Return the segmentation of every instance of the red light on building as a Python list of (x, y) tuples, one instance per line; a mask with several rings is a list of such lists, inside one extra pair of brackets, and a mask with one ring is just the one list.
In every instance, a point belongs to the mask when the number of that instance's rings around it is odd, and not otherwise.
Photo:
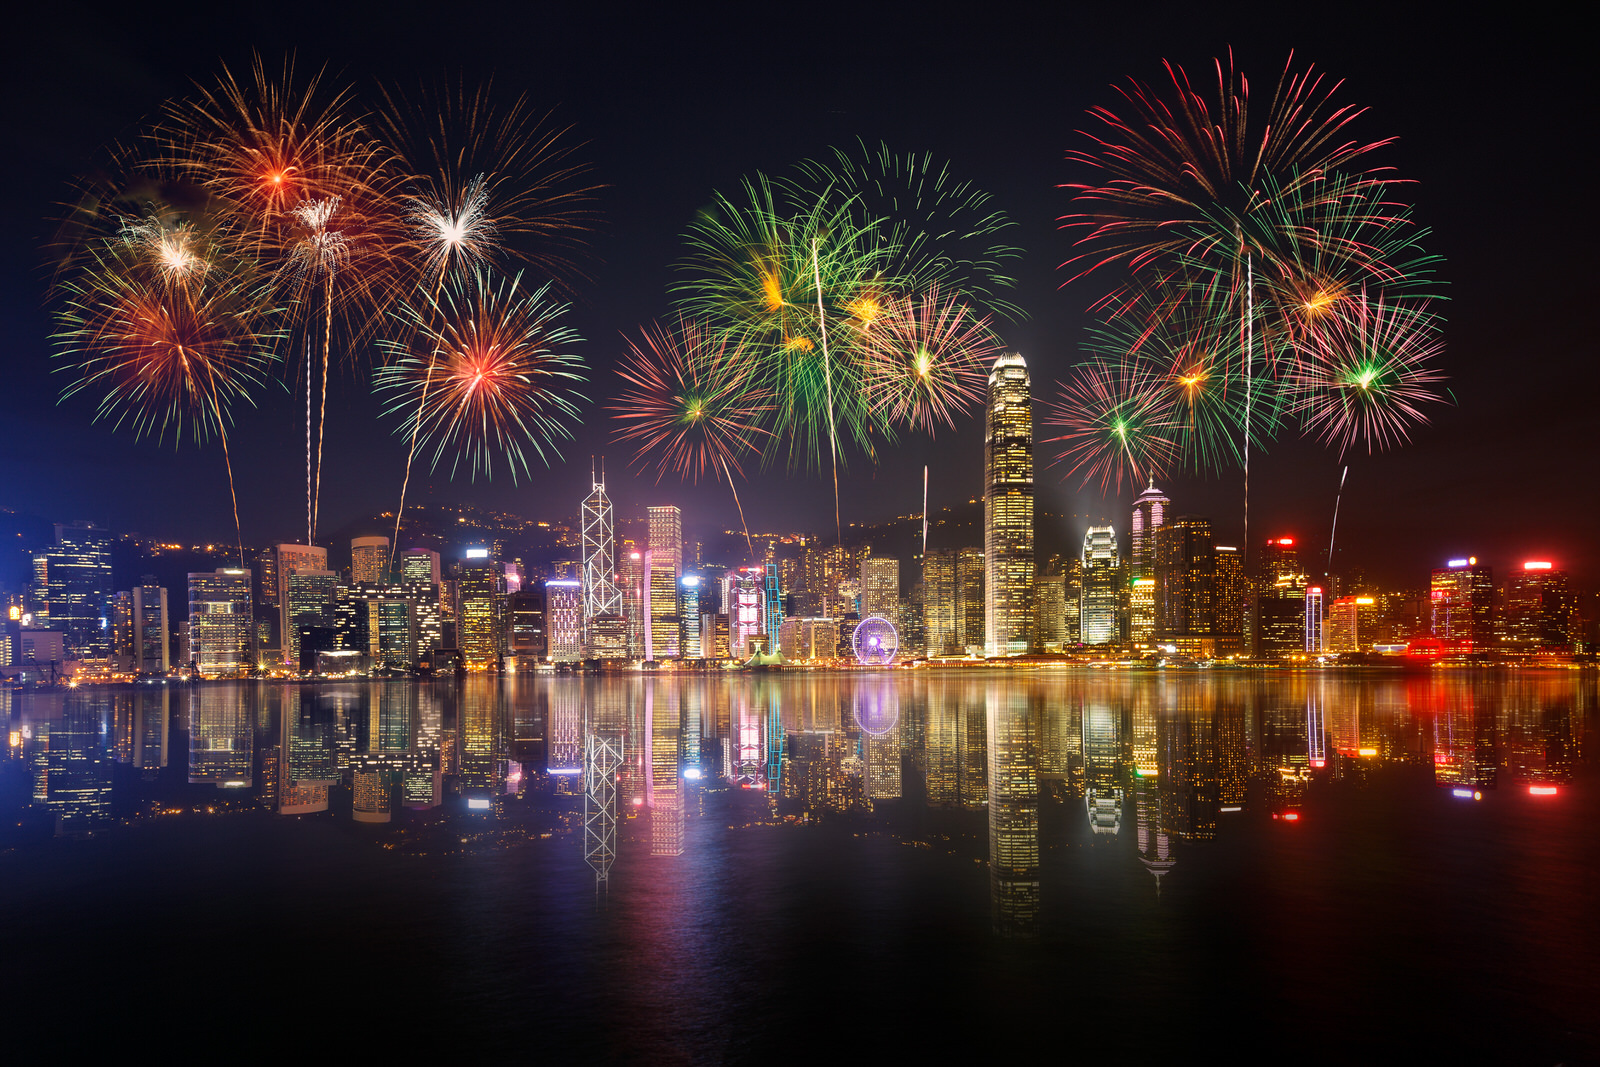
[(1286, 537), (1277, 539), (1274, 543), (1285, 546), (1291, 546), (1295, 543), (1293, 538)]
[(1550, 570), (1554, 567), (1551, 561), (1526, 561), (1523, 565), (1524, 571), (1545, 570)]
[(1556, 795), (1558, 791), (1557, 787), (1553, 786), (1530, 785), (1528, 791), (1530, 795), (1541, 796)]

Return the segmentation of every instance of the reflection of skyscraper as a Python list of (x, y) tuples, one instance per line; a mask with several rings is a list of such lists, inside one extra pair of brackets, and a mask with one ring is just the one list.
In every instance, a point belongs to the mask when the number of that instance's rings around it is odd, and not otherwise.
[(1038, 745), (1034, 718), (1022, 693), (1014, 687), (991, 683), (986, 696), (989, 799), (989, 850), (992, 912), (996, 932), (1006, 937), (1027, 938), (1036, 933), (1040, 886), (1038, 829), (1039, 825)]
[(1104, 703), (1090, 703), (1083, 708), (1082, 728), (1085, 777), (1085, 805), (1090, 828), (1096, 839), (1116, 836), (1121, 828), (1124, 798), (1122, 775), (1124, 755), (1120, 716), (1111, 706)]
[(1117, 637), (1117, 613), (1120, 592), (1118, 578), (1120, 571), (1118, 551), (1114, 530), (1111, 526), (1089, 527), (1085, 537), (1082, 551), (1083, 583), (1082, 606), (1080, 614), (1081, 642), (1087, 645), (1101, 645), (1113, 643)]
[(91, 832), (105, 823), (111, 816), (111, 758), (105, 747), (107, 705), (99, 695), (71, 694), (63, 701), (61, 715), (54, 721), (39, 720), (32, 723), (33, 800), (52, 814), (58, 837)]
[(679, 763), (680, 759), (681, 727), (676, 686), (662, 686), (660, 693), (652, 680), (645, 681), (645, 723), (648, 733), (644, 752), (649, 764), (646, 772), (647, 798), (651, 823), (651, 856), (681, 856), (684, 846), (684, 812)]
[(986, 605), (985, 654), (992, 657), (1025, 654), (1032, 650), (1034, 559), (1033, 528), (1033, 433), (1029, 374), (1020, 353), (1007, 353), (996, 360), (989, 376), (985, 454), (985, 521)]
[(1155, 775), (1135, 779), (1134, 791), (1137, 849), (1141, 865), (1154, 876), (1158, 897), (1161, 889), (1161, 879), (1176, 865), (1171, 853), (1170, 840), (1167, 828), (1169, 821), (1159, 780)]
[(191, 695), (189, 780), (191, 784), (207, 783), (222, 787), (246, 787), (252, 784), (254, 729), (244, 691), (234, 686), (197, 688)]

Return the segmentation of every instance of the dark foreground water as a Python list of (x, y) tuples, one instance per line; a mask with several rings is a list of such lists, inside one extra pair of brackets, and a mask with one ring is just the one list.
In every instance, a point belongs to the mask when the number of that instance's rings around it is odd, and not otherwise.
[(662, 1063), (1106, 1056), (1127, 1059), (1575, 1063), (1600, 1061), (1600, 797), (1593, 768), (1593, 674), (899, 673), (894, 674), (472, 679), (460, 684), (229, 685), (0, 695), (10, 725), (0, 775), (0, 1001), (7, 1052), (194, 1060), (514, 1057)]

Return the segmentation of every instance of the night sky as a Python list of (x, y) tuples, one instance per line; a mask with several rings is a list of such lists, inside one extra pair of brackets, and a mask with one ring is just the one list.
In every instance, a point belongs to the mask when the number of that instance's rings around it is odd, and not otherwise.
[[(592, 160), (604, 222), (591, 241), (593, 278), (571, 316), (593, 372), (584, 424), (559, 466), (521, 485), (433, 479), (411, 500), (468, 501), (542, 518), (573, 514), (585, 492), (589, 454), (606, 453), (619, 511), (657, 502), (682, 504), (691, 529), (738, 522), (726, 487), (626, 477), (628, 449), (614, 444), (603, 404), (616, 390), (620, 333), (671, 311), (667, 293), (685, 224), (715, 191), (859, 139), (946, 157), (1017, 220), (1019, 302), (1032, 316), (1002, 333), (1029, 361), (1037, 400), (1050, 400), (1077, 353), (1095, 285), (1061, 287), (1070, 239), (1056, 228), (1071, 199), (1058, 185), (1080, 175), (1062, 157), (1083, 142), (1086, 107), (1114, 102), (1110, 85), (1128, 76), (1157, 80), (1165, 57), (1199, 74), (1229, 46), (1260, 91), (1272, 83), (1289, 53), (1347, 81), (1339, 99), (1371, 108), (1356, 130), (1365, 138), (1400, 137), (1380, 160), (1416, 182), (1409, 192), (1449, 286), (1446, 369), (1454, 399), (1399, 452), (1353, 455), (1338, 525), (1342, 563), (1414, 585), (1446, 557), (1475, 553), (1500, 569), (1526, 558), (1553, 558), (1588, 585), (1600, 574), (1594, 529), (1600, 517), (1593, 460), (1595, 226), (1587, 195), (1595, 94), (1577, 28), (1536, 8), (1512, 7), (1513, 21), (1482, 21), (1457, 5), (1400, 13), (1390, 6), (1057, 5), (1047, 14), (979, 4), (923, 4), (883, 13), (869, 5), (743, 5), (700, 15), (674, 4), (622, 15), (614, 5), (333, 4), (117, 5), (48, 4), (8, 24), (0, 326), (6, 372), (0, 407), (6, 442), (0, 505), (57, 522), (79, 518), (168, 538), (232, 539), (220, 448), (174, 450), (93, 424), (89, 397), (57, 403), (64, 376), (53, 375), (42, 243), (74, 177), (192, 81), (247, 66), (253, 48), (277, 65), (287, 52), (358, 86), (369, 101), (377, 79), (407, 88), (457, 75), (557, 110)], [(320, 525), (328, 531), (395, 505), (406, 452), (370, 395), (365, 372), (347, 368), (333, 386)], [(275, 385), (233, 433), (246, 543), (303, 537), (303, 426), (289, 392)], [(981, 494), (982, 425), (971, 418), (931, 443), (913, 436), (875, 468), (853, 463), (844, 482), (845, 521), (872, 522), (920, 508), (921, 464), (932, 464), (933, 508)], [(1334, 452), (1288, 440), (1252, 465), (1252, 534), (1292, 533), (1325, 547), (1341, 465)], [(821, 531), (832, 525), (827, 478), (753, 471), (743, 497), (752, 529)], [(1241, 534), (1240, 476), (1166, 482), (1175, 511), (1210, 515), (1224, 544)], [(1063, 479), (1038, 446), (1040, 507), (1126, 527), (1127, 502)]]

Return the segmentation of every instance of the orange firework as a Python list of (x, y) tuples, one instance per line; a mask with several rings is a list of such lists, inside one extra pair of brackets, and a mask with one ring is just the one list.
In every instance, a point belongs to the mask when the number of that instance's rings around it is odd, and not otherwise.
[(523, 288), (521, 275), (495, 281), (480, 273), (446, 282), (436, 299), (419, 298), (403, 306), (393, 323), (403, 340), (379, 340), (392, 359), (377, 371), (376, 388), (390, 399), (385, 413), (403, 416), (399, 432), (430, 450), (434, 469), (449, 457), (451, 477), (464, 466), (475, 481), (479, 473), (492, 478), (499, 460), (507, 466), (513, 479), (531, 473), (530, 452), (548, 465), (558, 439), (572, 436), (567, 421), (577, 419), (577, 384), (584, 380), (583, 361), (565, 350), (582, 339), (559, 321), (567, 306), (548, 300), (549, 285), (529, 292)]

